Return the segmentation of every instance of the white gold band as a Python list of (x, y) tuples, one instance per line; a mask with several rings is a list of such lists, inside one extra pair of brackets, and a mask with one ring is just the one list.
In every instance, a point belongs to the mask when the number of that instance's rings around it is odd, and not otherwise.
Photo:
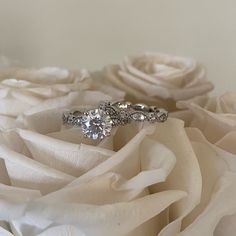
[(79, 110), (67, 112), (63, 113), (63, 123), (69, 125), (74, 126), (81, 127), (83, 132), (85, 136), (94, 139), (101, 139), (105, 137), (110, 135), (112, 127), (120, 125), (125, 125), (133, 121), (137, 122), (137, 121), (141, 122), (145, 121), (152, 122), (162, 122), (166, 121), (168, 117), (168, 113), (165, 109), (159, 108), (155, 106), (148, 106), (144, 104), (133, 104), (129, 102), (123, 101), (113, 102), (107, 101), (109, 102), (100, 102), (96, 109), (84, 110)]

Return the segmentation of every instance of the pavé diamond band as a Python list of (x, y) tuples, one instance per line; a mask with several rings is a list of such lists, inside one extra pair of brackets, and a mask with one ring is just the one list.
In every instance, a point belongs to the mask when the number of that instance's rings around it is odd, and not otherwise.
[(68, 125), (77, 127), (81, 127), (84, 136), (93, 139), (102, 139), (105, 137), (110, 135), (113, 127), (120, 125), (125, 125), (132, 122), (142, 121), (155, 122), (162, 122), (166, 121), (168, 116), (168, 112), (164, 109), (153, 106), (148, 106), (144, 104), (133, 104), (129, 102), (123, 101), (113, 102), (107, 101), (109, 102), (100, 102), (97, 108), (93, 109), (85, 110), (80, 110), (65, 112), (63, 114), (63, 123)]

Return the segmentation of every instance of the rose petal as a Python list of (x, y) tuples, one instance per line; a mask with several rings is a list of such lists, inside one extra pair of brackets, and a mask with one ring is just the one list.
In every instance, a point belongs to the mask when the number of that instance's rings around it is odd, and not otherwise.
[[(236, 196), (236, 173), (229, 172), (219, 179), (214, 188), (214, 193), (213, 191), (212, 197), (208, 205), (195, 221), (181, 233), (178, 235), (183, 236), (187, 236), (192, 235), (190, 236), (207, 235), (213, 235), (215, 229), (217, 225), (223, 217), (223, 216), (235, 214), (236, 212), (236, 204), (235, 200)], [(232, 236), (235, 231), (230, 234)]]
[(50, 167), (58, 170), (73, 176), (79, 176), (86, 172), (90, 169), (96, 166), (100, 163), (104, 161), (115, 153), (109, 150), (84, 144), (74, 144), (66, 142), (46, 136), (41, 134), (26, 130), (18, 129), (17, 132), (20, 136), (24, 142), (26, 146), (30, 151), (33, 159)]
[(232, 131), (232, 132), (227, 133), (224, 137), (216, 142), (215, 145), (233, 154), (236, 154), (236, 148), (235, 144), (236, 136), (236, 131)]
[(202, 179), (200, 170), (198, 162), (189, 140), (184, 129), (182, 121), (174, 119), (168, 119), (168, 121), (157, 127), (156, 131), (152, 137), (156, 140), (166, 145), (169, 149), (173, 151), (176, 157), (177, 162), (173, 170), (168, 177), (165, 182), (155, 185), (151, 188), (152, 192), (158, 192), (169, 189), (173, 189), (173, 188), (182, 190), (188, 193), (188, 197), (176, 203), (171, 207), (170, 212), (170, 218), (173, 222), (161, 231), (160, 235), (171, 235), (170, 231), (174, 234), (180, 232), (181, 223), (182, 219), (199, 203), (201, 196)]
[(121, 65), (114, 65), (106, 66), (103, 72), (107, 80), (120, 89), (126, 92), (126, 97), (133, 102), (144, 102), (151, 105), (160, 105), (171, 110), (176, 110), (175, 102), (179, 100), (186, 100), (198, 95), (205, 94), (213, 89), (212, 83), (206, 80), (206, 72), (205, 68), (192, 59), (157, 53), (147, 53), (143, 55), (125, 58), (125, 59)]
[(50, 236), (54, 235), (61, 236), (86, 236), (86, 234), (85, 234), (81, 231), (75, 227), (70, 225), (59, 225), (61, 226), (57, 226), (47, 229), (41, 233), (37, 234), (37, 236)]
[[(48, 204), (40, 202), (35, 202), (28, 206), (28, 210), (27, 214), (33, 217), (38, 217), (39, 215), (44, 219), (62, 224), (72, 224), (84, 232), (87, 236), (98, 235), (104, 236), (109, 235), (125, 235), (140, 225), (161, 212), (172, 203), (184, 197), (185, 193), (181, 191), (176, 191), (167, 191), (160, 193), (150, 195), (133, 201), (99, 206), (80, 204)], [(147, 231), (145, 235), (150, 235)], [(149, 232), (153, 230), (149, 228)], [(66, 218), (63, 216), (66, 215)]]
[(50, 168), (23, 155), (19, 153), (13, 151), (1, 144), (0, 149), (0, 155), (2, 159), (4, 159), (8, 175), (10, 179), (12, 185), (20, 187), (25, 187), (33, 189), (38, 189), (44, 193), (48, 192), (53, 191), (65, 185), (73, 180), (73, 177), (54, 169)]

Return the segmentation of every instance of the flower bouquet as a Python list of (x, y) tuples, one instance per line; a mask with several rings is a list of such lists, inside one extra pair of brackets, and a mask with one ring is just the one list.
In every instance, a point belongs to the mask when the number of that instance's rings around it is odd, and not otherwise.
[[(7, 236), (163, 236), (236, 236), (236, 93), (228, 92), (220, 96), (212, 96), (208, 94), (213, 88), (212, 83), (206, 79), (206, 69), (193, 59), (162, 54), (148, 53), (140, 56), (128, 57), (118, 65), (108, 65), (100, 71), (90, 71), (83, 69), (70, 70), (56, 67), (46, 67), (38, 69), (12, 66), (2, 62), (0, 72), (0, 235)], [(169, 118), (164, 122), (133, 122), (115, 127), (111, 135), (102, 139), (86, 139), (78, 126), (64, 126), (62, 117), (65, 110), (73, 108), (77, 109), (97, 106), (100, 101), (122, 101), (164, 108), (169, 111)]]

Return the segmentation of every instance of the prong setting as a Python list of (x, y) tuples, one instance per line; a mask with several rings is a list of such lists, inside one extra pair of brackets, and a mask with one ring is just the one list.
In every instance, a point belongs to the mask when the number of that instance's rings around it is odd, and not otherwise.
[(148, 106), (144, 104), (132, 104), (129, 102), (124, 101), (112, 102), (108, 101), (104, 101), (99, 104), (98, 108), (83, 111), (65, 112), (63, 115), (63, 123), (74, 126), (78, 126), (81, 127), (83, 134), (85, 138), (97, 139), (101, 140), (108, 136), (110, 136), (112, 128), (119, 125), (125, 125), (130, 123), (133, 121), (138, 122), (142, 122), (147, 121), (151, 123), (158, 122), (162, 122), (166, 121), (168, 117), (168, 113), (165, 109), (159, 108), (155, 106)]

